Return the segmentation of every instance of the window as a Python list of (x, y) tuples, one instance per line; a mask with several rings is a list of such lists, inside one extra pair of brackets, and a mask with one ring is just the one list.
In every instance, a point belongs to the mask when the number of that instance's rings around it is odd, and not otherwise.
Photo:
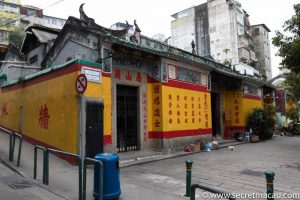
[(238, 35), (243, 35), (244, 33), (244, 26), (242, 24), (238, 23), (237, 24), (238, 29), (237, 32), (238, 30)]
[(209, 30), (210, 33), (212, 33), (216, 32), (216, 27), (211, 27)]
[(201, 80), (200, 73), (197, 72), (192, 70), (176, 66), (176, 79), (182, 81), (195, 84), (201, 84)]
[(255, 28), (255, 33), (254, 33), (257, 37), (259, 34), (259, 28)]
[(18, 13), (18, 8), (16, 6), (12, 6), (12, 4), (9, 8), (10, 13), (11, 12)]
[(257, 96), (261, 96), (260, 91), (261, 90), (257, 87), (249, 85), (245, 85), (243, 86), (244, 94), (245, 95), (250, 95)]
[(32, 9), (28, 9), (27, 17), (28, 16), (35, 16), (36, 15), (36, 11)]
[(38, 57), (36, 54), (34, 57), (33, 55), (30, 59), (29, 63), (32, 64), (36, 63), (38, 61)]
[(208, 79), (208, 75), (206, 74), (202, 74), (201, 72), (201, 85), (205, 85), (205, 87), (208, 83), (207, 84)]

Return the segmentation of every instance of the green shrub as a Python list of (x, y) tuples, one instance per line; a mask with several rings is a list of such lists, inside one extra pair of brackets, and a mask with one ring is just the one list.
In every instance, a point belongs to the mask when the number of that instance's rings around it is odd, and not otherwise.
[(275, 110), (274, 106), (270, 105), (267, 105), (263, 108), (265, 109), (257, 108), (253, 109), (248, 118), (247, 124), (248, 128), (252, 128), (253, 134), (259, 136), (260, 140), (272, 139), (275, 123)]

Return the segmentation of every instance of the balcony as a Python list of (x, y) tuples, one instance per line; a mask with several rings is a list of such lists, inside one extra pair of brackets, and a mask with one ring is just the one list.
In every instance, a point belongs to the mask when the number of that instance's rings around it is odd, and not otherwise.
[(241, 36), (239, 36), (238, 39), (238, 47), (240, 48), (244, 47), (248, 47), (249, 45), (249, 43), (248, 38), (243, 35)]
[(238, 50), (239, 60), (244, 63), (248, 63), (248, 62), (250, 59), (250, 55), (248, 50), (244, 48), (239, 48)]
[(258, 60), (254, 51), (250, 50), (250, 58), (252, 62), (257, 62)]

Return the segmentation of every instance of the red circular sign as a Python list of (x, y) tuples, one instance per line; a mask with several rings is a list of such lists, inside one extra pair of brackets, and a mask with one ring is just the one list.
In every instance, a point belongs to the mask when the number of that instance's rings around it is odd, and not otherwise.
[(84, 93), (87, 87), (87, 79), (85, 75), (83, 74), (81, 74), (77, 77), (76, 82), (76, 86), (75, 84), (76, 88), (76, 91), (81, 94)]

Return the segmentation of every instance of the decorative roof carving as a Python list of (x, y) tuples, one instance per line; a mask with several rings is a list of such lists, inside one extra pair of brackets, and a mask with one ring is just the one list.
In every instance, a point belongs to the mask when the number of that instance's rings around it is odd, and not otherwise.
[(135, 31), (140, 33), (141, 31), (137, 23), (136, 22), (136, 18), (134, 21), (135, 29)]
[(85, 13), (83, 9), (83, 7), (85, 4), (86, 3), (82, 3), (80, 6), (79, 10), (80, 14), (80, 20), (81, 20), (89, 24), (90, 25), (95, 24), (95, 22), (93, 18), (89, 18)]
[(80, 15), (80, 20), (85, 24), (87, 29), (90, 30), (92, 30), (98, 33), (100, 32), (101, 33), (115, 35), (113, 36), (124, 38), (130, 28), (130, 26), (126, 20), (126, 22), (127, 26), (124, 29), (120, 30), (114, 30), (108, 29), (97, 24), (96, 24), (94, 19), (87, 16), (84, 11), (83, 8), (84, 4), (85, 3), (81, 4), (79, 9)]

